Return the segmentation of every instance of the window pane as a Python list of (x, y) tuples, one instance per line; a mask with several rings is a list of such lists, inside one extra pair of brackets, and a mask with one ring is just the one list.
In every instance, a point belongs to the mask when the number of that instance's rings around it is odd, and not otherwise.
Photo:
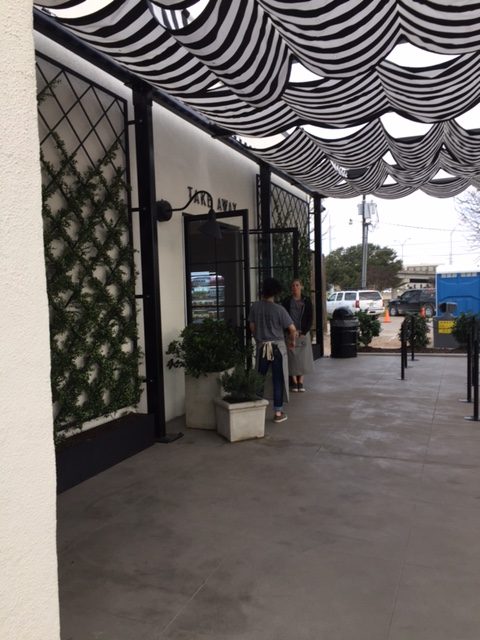
[(359, 296), (360, 300), (380, 300), (381, 298), (381, 294), (377, 291), (361, 291), (360, 293), (359, 291)]

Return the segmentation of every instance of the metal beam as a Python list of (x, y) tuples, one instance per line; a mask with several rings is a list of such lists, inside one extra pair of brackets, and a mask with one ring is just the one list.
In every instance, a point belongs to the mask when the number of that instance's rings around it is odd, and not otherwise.
[(261, 237), (261, 265), (262, 269), (260, 281), (267, 277), (272, 275), (272, 246), (271, 221), (271, 170), (269, 166), (264, 163), (260, 164), (260, 215), (262, 236)]
[(161, 317), (156, 206), (154, 150), (153, 144), (152, 99), (150, 87), (145, 83), (138, 82), (133, 88), (133, 95), (137, 165), (138, 197), (142, 275), (145, 345), (146, 379), (148, 412), (154, 415), (156, 436), (160, 441), (166, 437), (165, 402), (164, 395), (162, 329)]
[(323, 268), (322, 227), (321, 214), (324, 209), (322, 206), (321, 197), (317, 195), (314, 198), (314, 243), (315, 299), (316, 321), (316, 345), (314, 345), (314, 354), (315, 358), (324, 357), (323, 327), (324, 321), (323, 288)]

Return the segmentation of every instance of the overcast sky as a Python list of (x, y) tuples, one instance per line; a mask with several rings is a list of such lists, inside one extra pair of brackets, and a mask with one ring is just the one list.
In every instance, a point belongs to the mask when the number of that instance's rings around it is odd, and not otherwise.
[[(478, 262), (480, 255), (480, 246), (474, 247), (468, 240), (468, 232), (461, 223), (454, 198), (442, 199), (429, 197), (420, 190), (407, 197), (396, 200), (384, 200), (367, 196), (367, 201), (373, 200), (377, 204), (378, 222), (369, 231), (369, 242), (393, 248), (406, 265), (425, 264), (441, 264)], [(362, 243), (361, 217), (356, 209), (362, 198), (351, 200), (325, 199), (324, 204), (327, 209), (323, 237), (325, 254), (339, 247)], [(408, 44), (396, 46), (387, 59), (394, 63), (408, 67), (420, 67), (434, 65), (454, 57), (430, 53)], [(395, 137), (401, 137), (426, 134), (431, 125), (413, 122), (392, 113), (382, 116), (381, 120), (388, 132)], [(480, 108), (476, 107), (455, 120), (464, 128), (478, 128), (480, 124)], [(339, 131), (313, 130), (311, 132), (323, 137), (338, 137)]]
[[(396, 200), (384, 200), (377, 198), (367, 197), (367, 202), (374, 201), (377, 205), (378, 221), (374, 226), (369, 228), (368, 242), (393, 248), (406, 265), (423, 264), (436, 264), (465, 263), (470, 259), (477, 264), (480, 254), (480, 247), (475, 250), (467, 240), (468, 234), (460, 223), (454, 199), (441, 199), (429, 197), (420, 191), (408, 197)], [(325, 254), (339, 247), (345, 247), (362, 243), (361, 217), (356, 206), (361, 203), (361, 199), (341, 200), (328, 198), (323, 203), (326, 208), (323, 230), (323, 250)]]

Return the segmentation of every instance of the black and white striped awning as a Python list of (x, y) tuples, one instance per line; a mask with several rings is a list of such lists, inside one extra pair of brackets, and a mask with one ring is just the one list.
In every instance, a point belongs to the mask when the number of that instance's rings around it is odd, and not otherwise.
[[(104, 0), (96, 3), (86, 0), (35, 2), (39, 8), (48, 8), (61, 25), (145, 80), (206, 116), (210, 121), (235, 134), (255, 138), (283, 134), (280, 142), (253, 152), (309, 188), (327, 196), (345, 198), (367, 193), (386, 198), (399, 198), (420, 189), (432, 196), (451, 197), (473, 185), (480, 188), (480, 128), (464, 129), (455, 119), (480, 103), (480, 2), (453, 0), (182, 0)], [(404, 67), (387, 59), (396, 46), (406, 43), (442, 56), (440, 63), (424, 68)], [(429, 126), (426, 133), (406, 138), (391, 136), (380, 119), (390, 112)], [(357, 127), (356, 132), (333, 139), (312, 133), (316, 127), (333, 130)], [(292, 71), (302, 69), (311, 79), (302, 82), (292, 79)], [(88, 13), (88, 6), (101, 5), (101, 9)]]

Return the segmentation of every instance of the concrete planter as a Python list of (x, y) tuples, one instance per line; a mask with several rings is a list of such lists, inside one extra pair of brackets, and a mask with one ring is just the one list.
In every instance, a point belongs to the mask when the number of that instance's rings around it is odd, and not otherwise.
[(187, 428), (208, 429), (214, 430), (216, 426), (215, 409), (213, 399), (222, 394), (220, 379), (221, 373), (217, 372), (213, 372), (196, 378), (188, 375), (185, 376), (185, 408), (186, 424)]
[(222, 399), (217, 397), (214, 401), (215, 408), (217, 429), (218, 433), (231, 442), (264, 437), (265, 433), (265, 417), (268, 401), (263, 399), (238, 403), (229, 403)]

